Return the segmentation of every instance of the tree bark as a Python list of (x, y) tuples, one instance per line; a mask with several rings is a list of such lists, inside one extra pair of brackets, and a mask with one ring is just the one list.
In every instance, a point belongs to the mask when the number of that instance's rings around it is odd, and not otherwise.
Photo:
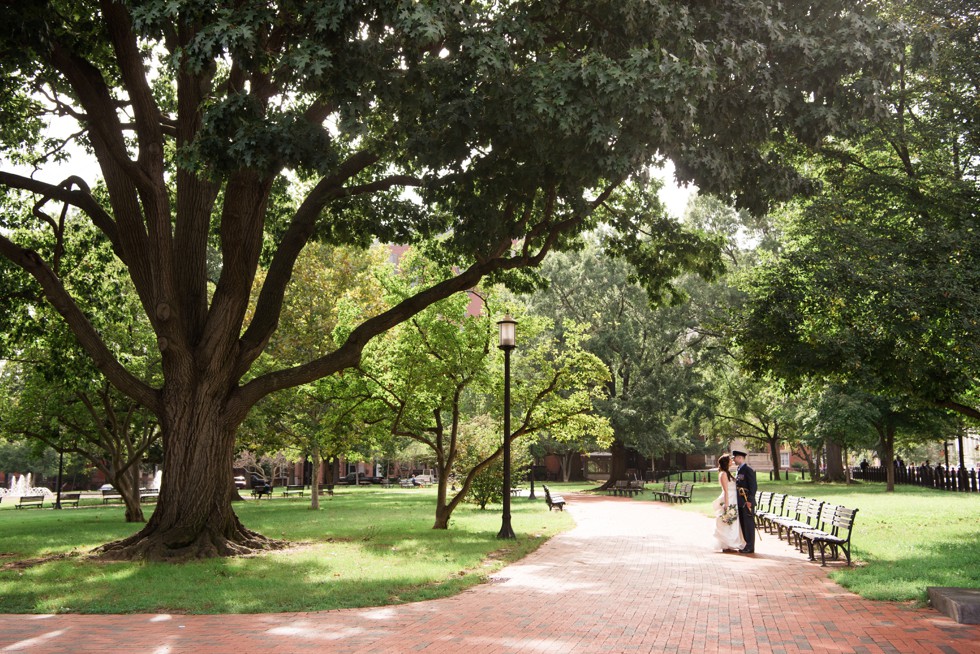
[(140, 498), (140, 473), (138, 464), (133, 464), (116, 476), (115, 481), (116, 487), (119, 491), (125, 506), (125, 518), (126, 522), (145, 522), (145, 518), (142, 510)]
[(319, 497), (319, 476), (321, 464), (320, 451), (319, 443), (314, 439), (310, 453), (311, 461), (311, 510), (319, 510), (320, 506)]
[(891, 426), (886, 427), (878, 426), (877, 428), (879, 436), (879, 454), (886, 473), (886, 492), (894, 492), (895, 488), (894, 445), (895, 428)]
[(573, 457), (575, 453), (573, 452), (567, 452), (562, 454), (560, 459), (562, 476), (563, 481), (567, 483), (570, 478), (570, 468)]
[(826, 443), (827, 458), (826, 463), (826, 471), (825, 480), (830, 481), (841, 482), (845, 481), (843, 465), (842, 450), (840, 445), (828, 439)]
[(605, 490), (612, 487), (616, 481), (626, 480), (626, 446), (624, 442), (617, 437), (610, 448), (611, 458), (609, 479), (597, 489), (600, 490)]
[(191, 397), (173, 399), (166, 414), (171, 420), (164, 422), (164, 468), (167, 472), (156, 509), (144, 528), (134, 536), (101, 546), (96, 551), (102, 558), (113, 560), (149, 560), (178, 562), (191, 559), (238, 555), (282, 547), (283, 543), (269, 539), (244, 527), (232, 509), (231, 499), (234, 492), (232, 462), (237, 423), (231, 425), (221, 403), (214, 401), (193, 401)]
[(769, 447), (772, 465), (773, 467), (773, 477), (775, 481), (779, 481), (781, 478), (780, 474), (781, 470), (780, 447), (780, 439), (777, 435), (769, 439)]

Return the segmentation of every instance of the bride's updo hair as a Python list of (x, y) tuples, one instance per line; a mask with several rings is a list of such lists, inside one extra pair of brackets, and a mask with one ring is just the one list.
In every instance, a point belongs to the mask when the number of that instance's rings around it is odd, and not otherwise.
[(729, 478), (731, 478), (731, 474), (729, 470), (730, 464), (730, 456), (726, 454), (719, 457), (718, 462), (718, 468), (720, 472), (723, 472), (728, 475)]

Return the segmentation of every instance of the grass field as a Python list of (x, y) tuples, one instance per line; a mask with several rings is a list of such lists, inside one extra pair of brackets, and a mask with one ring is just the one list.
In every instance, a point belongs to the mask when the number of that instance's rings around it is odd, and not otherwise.
[[(570, 515), (547, 511), (540, 487), (536, 503), (516, 497), (511, 504), (517, 541), (499, 541), (500, 507), (483, 512), (467, 504), (456, 511), (449, 531), (432, 530), (435, 497), (433, 489), (387, 489), (366, 487), (341, 489), (316, 512), (309, 510), (309, 498), (250, 501), (235, 506), (245, 525), (268, 536), (292, 541), (292, 549), (248, 558), (212, 560), (181, 565), (100, 563), (85, 559), (84, 554), (99, 544), (134, 533), (140, 526), (124, 524), (122, 506), (103, 507), (97, 498), (78, 509), (16, 511), (7, 501), (0, 505), (0, 612), (50, 613), (55, 612), (125, 613), (137, 612), (216, 613), (303, 611), (382, 605), (448, 596), (480, 582), (507, 563), (522, 558), (551, 536), (572, 527)], [(835, 563), (829, 575), (843, 586), (867, 598), (924, 604), (928, 585), (980, 588), (980, 495), (950, 493), (900, 485), (894, 494), (885, 493), (883, 484), (813, 484), (807, 481), (761, 482), (760, 489), (824, 499), (859, 509), (853, 539), (854, 567), (847, 568)], [(711, 515), (710, 503), (717, 494), (717, 484), (698, 483), (691, 503), (672, 507)], [(553, 484), (562, 493), (593, 488), (594, 484)], [(650, 502), (649, 493), (633, 499)], [(800, 554), (801, 565), (812, 565)]]
[[(488, 574), (536, 549), (546, 538), (574, 526), (569, 514), (548, 511), (542, 499), (532, 503), (519, 497), (512, 501), (512, 525), (519, 539), (502, 542), (495, 537), (501, 523), (500, 509), (483, 511), (466, 504), (455, 511), (450, 530), (433, 531), (435, 489), (386, 489), (366, 487), (339, 490), (333, 498), (323, 498), (320, 511), (310, 511), (308, 497), (254, 501), (236, 505), (236, 511), (247, 526), (273, 538), (287, 539), (296, 545), (292, 549), (246, 558), (210, 560), (176, 566), (169, 564), (100, 563), (78, 556), (99, 544), (131, 534), (140, 527), (124, 523), (122, 506), (103, 507), (98, 499), (80, 508), (58, 511), (11, 508), (0, 504), (0, 613), (45, 613), (60, 612), (113, 613), (157, 612), (180, 613), (223, 613), (301, 611), (382, 605), (448, 596), (484, 580)], [(31, 560), (65, 554), (63, 558), (35, 564)]]
[[(844, 587), (868, 599), (926, 603), (928, 586), (980, 588), (980, 494), (946, 492), (899, 484), (894, 493), (885, 493), (885, 485), (880, 483), (828, 484), (805, 481), (775, 482), (760, 479), (759, 490), (780, 492), (830, 501), (858, 510), (852, 538), (853, 554), (858, 560), (852, 568), (835, 566), (829, 575)], [(716, 483), (696, 485), (693, 502), (680, 507), (711, 515), (710, 503), (720, 492)], [(772, 539), (776, 537), (763, 533), (761, 538)]]

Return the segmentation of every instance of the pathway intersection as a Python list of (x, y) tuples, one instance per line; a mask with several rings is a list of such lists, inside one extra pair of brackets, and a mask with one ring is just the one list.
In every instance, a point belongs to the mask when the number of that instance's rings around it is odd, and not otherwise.
[(712, 520), (660, 504), (617, 498), (565, 495), (578, 526), (554, 538), (525, 560), (501, 570), (490, 582), (451, 598), (389, 607), (309, 613), (241, 615), (0, 615), (0, 652), (126, 653), (169, 654), (196, 652), (246, 654), (461, 652), (474, 653), (664, 653), (815, 652), (980, 654), (980, 625), (960, 625), (935, 611), (864, 600), (829, 581), (824, 570), (773, 537), (762, 536), (754, 556), (711, 552)]

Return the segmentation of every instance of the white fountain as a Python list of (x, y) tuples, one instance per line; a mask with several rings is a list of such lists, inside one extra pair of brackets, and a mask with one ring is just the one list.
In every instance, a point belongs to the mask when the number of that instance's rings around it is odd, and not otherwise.
[(51, 490), (44, 488), (33, 488), (33, 476), (31, 472), (25, 475), (12, 475), (11, 477), (9, 490), (5, 489), (0, 489), (0, 494), (12, 497), (18, 497), (30, 495), (49, 494)]

